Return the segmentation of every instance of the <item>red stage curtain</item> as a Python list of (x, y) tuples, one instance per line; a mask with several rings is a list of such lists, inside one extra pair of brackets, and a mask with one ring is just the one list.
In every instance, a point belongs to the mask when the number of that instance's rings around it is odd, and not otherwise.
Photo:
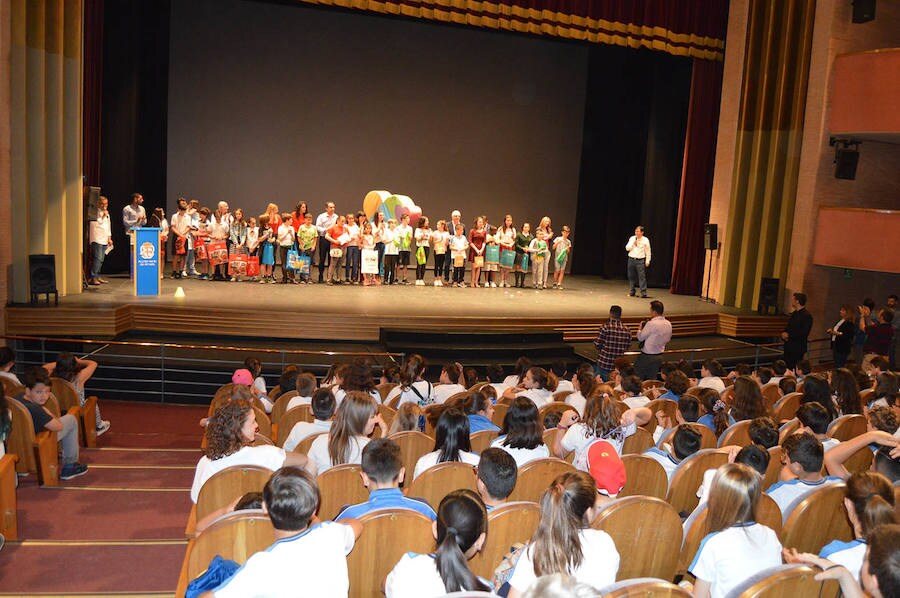
[(100, 148), (103, 54), (103, 26), (104, 0), (84, 0), (84, 36), (83, 113), (82, 161), (86, 186), (100, 186)]
[(694, 59), (693, 67), (680, 196), (678, 212), (671, 290), (674, 294), (700, 295), (703, 279), (705, 253), (703, 239), (703, 226), (708, 217), (713, 179), (722, 78), (722, 62)]
[(727, 23), (728, 0), (432, 0), (297, 0), (302, 2), (494, 29), (520, 32), (638, 48), (644, 47), (677, 55), (722, 61), (724, 54), (724, 40)]

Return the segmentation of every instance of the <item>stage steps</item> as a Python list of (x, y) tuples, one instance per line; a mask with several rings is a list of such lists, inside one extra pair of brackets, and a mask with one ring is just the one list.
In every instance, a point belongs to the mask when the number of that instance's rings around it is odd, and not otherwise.
[(504, 330), (476, 329), (459, 329), (443, 330), (438, 327), (427, 330), (388, 327), (380, 329), (380, 343), (386, 351), (408, 354), (417, 353), (434, 365), (457, 361), (467, 366), (480, 367), (495, 363), (507, 367), (512, 366), (519, 357), (525, 355), (536, 364), (547, 365), (558, 359), (571, 365), (582, 361), (576, 354), (573, 346), (565, 342), (562, 331), (547, 329), (527, 330), (515, 332)]

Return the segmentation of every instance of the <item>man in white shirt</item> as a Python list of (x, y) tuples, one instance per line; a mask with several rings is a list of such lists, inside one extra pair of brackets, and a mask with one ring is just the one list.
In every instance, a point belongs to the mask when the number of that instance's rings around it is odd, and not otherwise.
[(263, 490), (264, 507), (272, 522), (274, 529), (275, 543), (265, 550), (252, 555), (232, 577), (214, 589), (201, 595), (221, 598), (251, 596), (280, 596), (297, 595), (300, 587), (303, 595), (330, 598), (346, 598), (349, 591), (349, 580), (346, 557), (352, 549), (362, 530), (362, 525), (355, 519), (344, 519), (340, 522), (326, 522), (313, 524), (312, 519), (319, 504), (319, 495), (314, 478), (298, 468), (284, 467), (274, 473)]
[(331, 244), (326, 238), (326, 231), (336, 225), (338, 216), (335, 212), (335, 204), (332, 202), (326, 202), (326, 211), (318, 215), (315, 224), (319, 238), (317, 243), (318, 251), (318, 283), (324, 283), (324, 271), (330, 264), (330, 254)]
[(96, 219), (90, 222), (90, 240), (92, 252), (91, 272), (88, 284), (95, 286), (108, 282), (100, 277), (100, 273), (107, 251), (112, 249), (113, 242), (111, 236), (111, 226), (108, 208), (108, 198), (101, 196), (98, 202)]
[(641, 353), (634, 362), (635, 373), (643, 380), (656, 380), (662, 361), (662, 355), (665, 350), (666, 345), (672, 337), (672, 324), (663, 316), (664, 306), (661, 301), (655, 300), (650, 303), (651, 320), (642, 322), (637, 334), (637, 339), (642, 342)]
[(132, 194), (132, 203), (123, 207), (123, 223), (126, 231), (130, 238), (130, 258), (129, 262), (132, 276), (133, 277), (134, 246), (135, 240), (133, 229), (141, 228), (147, 223), (146, 213), (143, 205), (143, 197), (139, 192)]
[[(450, 222), (447, 225), (447, 229), (450, 233), (451, 237), (455, 233), (457, 224), (461, 224), (461, 213), (457, 210), (452, 210)], [(445, 259), (444, 268), (444, 282), (449, 284), (451, 265), (452, 259)], [(463, 235), (465, 235), (465, 226), (463, 223)]]
[[(228, 203), (224, 201), (219, 201), (216, 212), (211, 215), (209, 231), (211, 240), (216, 241), (228, 241), (230, 226), (233, 220), (233, 216), (229, 212), (229, 207)], [(227, 280), (227, 263), (216, 265), (213, 280)]]
[(705, 388), (712, 388), (721, 394), (725, 389), (725, 385), (721, 378), (724, 374), (724, 370), (719, 362), (714, 359), (708, 359), (701, 365), (701, 378), (698, 382), (698, 387)]
[(642, 226), (637, 226), (635, 230), (635, 234), (631, 236), (625, 248), (628, 253), (628, 260), (627, 273), (630, 285), (629, 292), (629, 296), (635, 296), (636, 285), (639, 285), (642, 298), (647, 298), (646, 269), (650, 265), (651, 259), (651, 251), (650, 242), (648, 238), (644, 236), (644, 230)]

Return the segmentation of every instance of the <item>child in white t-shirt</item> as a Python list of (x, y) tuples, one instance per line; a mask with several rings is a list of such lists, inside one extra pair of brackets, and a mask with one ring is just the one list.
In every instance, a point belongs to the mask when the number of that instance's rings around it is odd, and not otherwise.
[(466, 255), (469, 245), (468, 239), (464, 234), (464, 227), (461, 223), (456, 225), (455, 233), (450, 239), (451, 258), (453, 269), (452, 287), (466, 287), (464, 280)]
[(571, 252), (572, 243), (569, 239), (570, 229), (567, 225), (562, 227), (562, 231), (561, 236), (557, 237), (553, 242), (554, 258), (554, 279), (553, 288), (563, 289), (563, 280), (568, 259)]
[(279, 253), (279, 262), (282, 268), (282, 283), (285, 284), (294, 282), (294, 271), (288, 269), (287, 258), (288, 251), (293, 248), (295, 241), (295, 231), (292, 225), (292, 214), (285, 212), (282, 216), (282, 222), (277, 231), (277, 238)]
[(392, 218), (387, 221), (387, 227), (382, 234), (382, 239), (384, 243), (384, 284), (389, 285), (397, 284), (396, 273), (399, 256), (399, 249), (397, 230), (397, 221)]
[(533, 283), (535, 289), (545, 289), (548, 275), (548, 264), (550, 257), (550, 253), (545, 232), (538, 228), (535, 238), (530, 243), (528, 248), (533, 264)]

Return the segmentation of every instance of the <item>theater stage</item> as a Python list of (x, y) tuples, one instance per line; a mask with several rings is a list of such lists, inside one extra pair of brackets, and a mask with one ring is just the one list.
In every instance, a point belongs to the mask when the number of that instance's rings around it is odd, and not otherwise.
[[(785, 317), (770, 317), (704, 302), (693, 296), (673, 295), (666, 289), (649, 289), (649, 299), (627, 297), (627, 282), (584, 276), (566, 277), (565, 290), (459, 288), (405, 285), (375, 287), (214, 282), (189, 279), (165, 279), (158, 297), (134, 297), (129, 279), (109, 276), (110, 284), (90, 288), (80, 295), (61, 297), (59, 307), (16, 303), (6, 309), (6, 334), (13, 335), (110, 339), (126, 332), (179, 333), (294, 339), (377, 342), (381, 327), (408, 327), (428, 331), (443, 330), (487, 329), (494, 330), (553, 329), (562, 331), (567, 342), (591, 340), (613, 304), (622, 306), (626, 322), (636, 323), (648, 317), (650, 299), (662, 300), (677, 337), (715, 334), (744, 337), (776, 336), (784, 328)], [(183, 287), (185, 298), (173, 297), (178, 286)]]

